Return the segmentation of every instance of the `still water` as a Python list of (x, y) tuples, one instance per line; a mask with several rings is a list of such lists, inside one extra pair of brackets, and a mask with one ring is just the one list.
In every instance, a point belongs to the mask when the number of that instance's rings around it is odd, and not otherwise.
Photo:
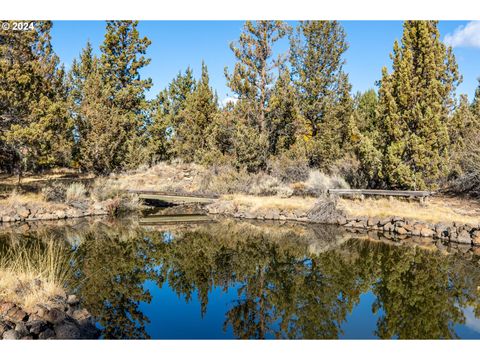
[(411, 240), (395, 241), (368, 240), (363, 236), (349, 234), (335, 227), (224, 220), (210, 223), (154, 226), (141, 226), (135, 219), (116, 222), (98, 219), (58, 225), (11, 227), (0, 227), (0, 256), (7, 248), (19, 243), (37, 244), (52, 241), (71, 257), (72, 276), (68, 286), (81, 297), (84, 306), (97, 318), (104, 338), (139, 339), (330, 339), (411, 338), (415, 339), (460, 338), (480, 338), (480, 256), (467, 249), (451, 249)]

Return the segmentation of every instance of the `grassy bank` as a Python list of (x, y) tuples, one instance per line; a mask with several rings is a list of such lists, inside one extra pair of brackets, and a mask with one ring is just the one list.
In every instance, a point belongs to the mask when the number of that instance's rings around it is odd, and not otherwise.
[(68, 250), (60, 246), (51, 239), (41, 244), (37, 243), (29, 247), (29, 244), (22, 242), (12, 245), (0, 258), (0, 298), (4, 301), (13, 303), (27, 311), (32, 310), (34, 306), (38, 304), (49, 305), (54, 305), (58, 297), (65, 298), (65, 293), (66, 283), (72, 277), (70, 263), (73, 259)]

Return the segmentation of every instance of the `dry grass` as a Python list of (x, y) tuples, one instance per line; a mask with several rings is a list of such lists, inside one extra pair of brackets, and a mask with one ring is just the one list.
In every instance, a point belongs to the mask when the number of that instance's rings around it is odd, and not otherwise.
[(42, 194), (30, 193), (25, 193), (21, 194), (13, 191), (8, 197), (0, 200), (0, 206), (10, 207), (12, 208), (20, 206), (24, 206), (28, 205), (31, 207), (32, 205), (43, 208), (50, 209), (53, 211), (61, 209), (65, 209), (65, 205), (53, 203), (45, 200)]
[(359, 200), (339, 199), (338, 206), (344, 210), (348, 215), (355, 216), (362, 216), (383, 218), (397, 216), (409, 219), (423, 221), (431, 223), (450, 222), (456, 222), (464, 224), (476, 225), (480, 224), (480, 207), (476, 201), (472, 200), (463, 200), (441, 197), (434, 197), (425, 204), (396, 199), (376, 199), (368, 198), (362, 201)]
[(12, 302), (25, 309), (30, 311), (36, 304), (53, 304), (56, 297), (65, 297), (65, 292), (64, 288), (68, 280), (71, 276), (71, 268), (70, 264), (73, 259), (73, 255), (64, 248), (56, 244), (54, 240), (49, 240), (43, 243), (36, 243), (32, 246), (28, 246), (23, 242), (12, 245), (0, 259), (0, 296), (3, 300)]
[(245, 206), (251, 209), (252, 211), (265, 209), (296, 210), (307, 211), (312, 208), (317, 199), (310, 197), (298, 197), (282, 198), (278, 196), (257, 196), (249, 195), (235, 194), (233, 195), (226, 195), (221, 198), (232, 201), (236, 206)]

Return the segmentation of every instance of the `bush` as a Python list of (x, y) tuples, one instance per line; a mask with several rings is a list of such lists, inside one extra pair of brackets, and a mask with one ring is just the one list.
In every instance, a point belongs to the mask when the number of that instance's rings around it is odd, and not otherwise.
[(294, 192), (295, 191), (291, 188), (285, 185), (284, 185), (277, 188), (277, 196), (281, 197), (282, 198), (288, 198), (292, 196)]
[(306, 159), (293, 159), (285, 155), (281, 155), (278, 157), (269, 160), (267, 167), (271, 175), (277, 178), (281, 181), (285, 183), (293, 183), (307, 180), (309, 175), (309, 170), (308, 164)]
[(248, 194), (253, 195), (260, 195), (265, 196), (272, 195), (276, 195), (279, 187), (281, 185), (280, 181), (276, 178), (270, 175), (263, 173), (259, 173), (251, 176), (250, 186), (248, 188)]
[(81, 183), (73, 183), (71, 184), (70, 184), (66, 191), (66, 202), (69, 203), (80, 201), (82, 201), (86, 199), (86, 190), (85, 186)]
[(312, 195), (317, 196), (325, 194), (328, 189), (333, 188), (349, 188), (348, 184), (343, 178), (339, 176), (335, 176), (331, 177), (326, 175), (318, 170), (311, 170), (309, 176), (309, 177), (305, 184), (307, 192)]
[(43, 188), (42, 188), (41, 192), (44, 199), (48, 202), (64, 202), (66, 198), (66, 189), (64, 185), (60, 183), (54, 183), (50, 185)]

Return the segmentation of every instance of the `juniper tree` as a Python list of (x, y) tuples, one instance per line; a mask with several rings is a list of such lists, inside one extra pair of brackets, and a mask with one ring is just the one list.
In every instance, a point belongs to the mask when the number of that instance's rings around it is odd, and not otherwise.
[(210, 86), (207, 66), (202, 62), (202, 70), (201, 77), (197, 83), (193, 92), (186, 96), (184, 109), (179, 113), (180, 123), (174, 136), (176, 154), (187, 161), (191, 161), (202, 162), (204, 156), (207, 149), (207, 132), (209, 127), (213, 121), (217, 110), (217, 100), (216, 95)]
[(72, 141), (72, 124), (68, 117), (66, 103), (65, 72), (52, 48), (50, 33), (52, 25), (51, 21), (37, 21), (33, 30), (19, 31), (0, 30), (0, 115), (1, 119), (0, 132), (0, 147), (3, 151), (5, 161), (21, 161), (21, 165), (17, 162), (18, 166), (24, 170), (37, 170), (57, 165), (67, 165), (69, 160)]
[(384, 139), (383, 151), (383, 175), (388, 186), (392, 188), (403, 188), (416, 189), (435, 188), (437, 184), (448, 172), (449, 136), (449, 116), (454, 103), (454, 91), (460, 79), (452, 49), (441, 42), (436, 21), (405, 21), (403, 28), (403, 34), (401, 45), (395, 40), (392, 57), (393, 63), (393, 71), (390, 75), (384, 67), (379, 92), (379, 120)]
[(342, 155), (342, 148), (348, 140), (346, 136), (347, 125), (352, 109), (352, 101), (349, 93), (351, 88), (347, 76), (342, 69), (344, 62), (342, 57), (348, 46), (345, 39), (345, 33), (341, 25), (335, 21), (301, 21), (297, 28), (296, 34), (291, 39), (291, 58), (294, 80), (298, 93), (301, 112), (308, 124), (307, 135), (307, 144), (311, 165), (326, 169), (337, 159)]
[(289, 26), (285, 23), (281, 21), (246, 21), (243, 30), (238, 41), (229, 45), (237, 60), (233, 71), (231, 75), (225, 67), (225, 73), (227, 80), (227, 84), (237, 96), (243, 113), (250, 125), (254, 126), (261, 132), (266, 131), (266, 115), (274, 81), (274, 71), (282, 64), (282, 59), (274, 57), (273, 50), (275, 43), (285, 36), (289, 30)]
[(480, 121), (480, 77), (478, 80), (479, 83), (476, 89), (472, 105), (471, 104), (471, 109), (473, 114), (476, 118), (479, 123)]
[(187, 99), (193, 92), (196, 86), (192, 71), (189, 66), (184, 73), (180, 72), (170, 83), (167, 88), (161, 91), (154, 100), (150, 103), (150, 123), (147, 129), (149, 137), (149, 147), (152, 159), (154, 161), (167, 159), (174, 155), (173, 142), (176, 133), (181, 126), (183, 120), (180, 116), (181, 112), (185, 109)]
[(297, 129), (300, 123), (299, 118), (299, 112), (298, 103), (296, 95), (296, 91), (291, 81), (291, 73), (287, 67), (283, 66), (279, 70), (279, 74), (272, 91), (269, 107), (269, 111), (267, 114), (267, 124), (269, 140), (269, 153), (275, 155), (290, 148), (295, 142), (297, 134)]
[(142, 79), (140, 70), (151, 62), (145, 57), (146, 51), (151, 42), (147, 37), (141, 37), (137, 28), (139, 21), (107, 21), (106, 32), (101, 49), (101, 54), (100, 58), (104, 84), (111, 90), (110, 97), (112, 104), (121, 115), (124, 120), (122, 126), (127, 136), (123, 152), (123, 167), (128, 168), (135, 167), (145, 161), (146, 154), (141, 151), (146, 145), (145, 128), (148, 105), (144, 93), (153, 86), (150, 78)]

